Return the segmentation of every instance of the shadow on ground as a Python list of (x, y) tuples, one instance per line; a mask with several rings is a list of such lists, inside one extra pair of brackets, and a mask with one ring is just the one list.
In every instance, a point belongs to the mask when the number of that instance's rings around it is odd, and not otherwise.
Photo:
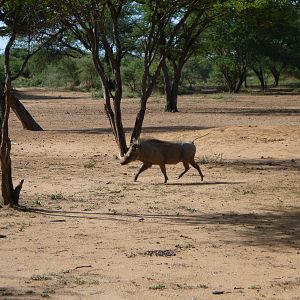
[[(37, 94), (33, 94), (29, 92), (19, 91), (18, 91), (14, 93), (16, 97), (22, 101), (25, 100), (25, 101), (30, 100), (36, 100), (40, 101), (47, 100), (82, 100), (83, 98), (88, 99), (89, 99), (92, 97), (88, 94), (84, 95), (76, 96), (73, 94), (72, 94), (69, 96), (63, 96), (55, 94), (51, 95), (48, 91), (43, 95), (43, 91), (39, 91), (41, 92)], [(58, 92), (56, 91), (55, 91), (56, 93)]]
[[(39, 292), (35, 290), (37, 289), (26, 289), (10, 287), (1, 287), (0, 285), (0, 299), (30, 299), (34, 300), (35, 299), (40, 299), (49, 296), (46, 289), (44, 292)], [(8, 277), (5, 274), (4, 276), (0, 276), (1, 279), (1, 277), (5, 279)]]
[[(294, 208), (289, 211), (270, 211), (263, 213), (206, 213), (195, 215), (147, 214), (121, 213), (110, 213), (77, 211), (62, 211), (47, 209), (25, 207), (21, 207), (20, 210), (32, 213), (46, 215), (56, 217), (60, 217), (60, 219), (54, 219), (48, 222), (66, 222), (67, 218), (105, 220), (127, 222), (157, 223), (168, 224), (175, 224), (185, 226), (191, 226), (195, 227), (200, 226), (204, 231), (206, 225), (214, 225), (213, 231), (217, 236), (219, 231), (223, 236), (224, 230), (239, 236), (243, 239), (234, 239), (229, 243), (240, 243), (244, 245), (258, 246), (276, 248), (285, 246), (286, 247), (300, 249), (300, 211), (298, 207)], [(207, 229), (211, 230), (211, 226)]]
[[(185, 132), (183, 131), (201, 130), (214, 128), (215, 127), (194, 126), (146, 126), (142, 128), (142, 133), (146, 133), (165, 132), (175, 132), (180, 131)], [(112, 132), (111, 128), (90, 128), (88, 129), (62, 129), (50, 130), (46, 130), (44, 131), (67, 133), (89, 134), (95, 134), (112, 133)], [(127, 132), (131, 132), (133, 128), (125, 128), (126, 133)]]
[(294, 108), (286, 108), (278, 109), (274, 108), (274, 109), (270, 108), (264, 109), (266, 108), (228, 108), (222, 107), (224, 108), (219, 108), (203, 109), (199, 110), (189, 111), (189, 113), (206, 114), (227, 114), (248, 115), (260, 116), (273, 115), (299, 115), (300, 113), (300, 109)]
[(251, 159), (227, 159), (222, 162), (218, 163), (221, 166), (226, 166), (238, 169), (263, 170), (270, 170), (268, 169), (277, 170), (296, 170), (300, 171), (300, 161), (299, 159), (295, 159), (291, 157), (291, 159), (275, 159), (271, 158)]

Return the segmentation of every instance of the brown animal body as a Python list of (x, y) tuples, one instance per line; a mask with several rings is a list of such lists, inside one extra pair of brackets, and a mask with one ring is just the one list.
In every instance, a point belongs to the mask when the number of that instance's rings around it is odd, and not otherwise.
[(136, 160), (140, 160), (143, 164), (134, 178), (134, 181), (136, 181), (139, 175), (153, 165), (159, 165), (161, 170), (164, 175), (166, 184), (168, 178), (166, 172), (165, 164), (176, 164), (182, 162), (184, 166), (185, 170), (179, 175), (178, 179), (182, 177), (190, 168), (190, 164), (196, 169), (197, 169), (202, 181), (204, 176), (203, 175), (198, 164), (196, 163), (194, 159), (196, 151), (196, 147), (193, 143), (177, 142), (172, 142), (162, 141), (154, 139), (146, 139), (144, 140), (136, 141), (132, 144), (121, 162), (122, 165), (125, 165), (131, 162)]

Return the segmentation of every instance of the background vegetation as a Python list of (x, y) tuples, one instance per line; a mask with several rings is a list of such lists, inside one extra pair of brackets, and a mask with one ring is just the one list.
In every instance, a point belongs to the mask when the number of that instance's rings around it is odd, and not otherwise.
[[(225, 14), (219, 14), (209, 26), (199, 34), (193, 44), (192, 53), (183, 67), (179, 87), (179, 94), (198, 92), (210, 88), (233, 92), (237, 92), (241, 89), (253, 86), (264, 89), (280, 85), (289, 85), (294, 88), (299, 88), (300, 68), (300, 14), (298, 1), (289, 1), (282, 7), (275, 1), (267, 1), (266, 5), (239, 10), (230, 8)], [(100, 83), (92, 59), (91, 53), (79, 45), (76, 52), (57, 44), (45, 47), (36, 54), (28, 63), (26, 68), (19, 78), (14, 82), (14, 86), (23, 86), (77, 89), (92, 91), (100, 89)], [(141, 89), (141, 82), (143, 67), (142, 49), (135, 48), (134, 50), (126, 53), (121, 66), (124, 92), (124, 96), (139, 96)], [(11, 54), (11, 64), (12, 72), (16, 73), (19, 69), (26, 56), (26, 48), (22, 48), (22, 42), (15, 46)], [(155, 92), (164, 93), (163, 75), (161, 75), (156, 83)], [(0, 81), (4, 82), (3, 55), (0, 55)], [(179, 55), (174, 51), (169, 57), (167, 64), (172, 65), (171, 56)], [(178, 53), (183, 50), (177, 48)], [(172, 74), (172, 67), (168, 70)]]

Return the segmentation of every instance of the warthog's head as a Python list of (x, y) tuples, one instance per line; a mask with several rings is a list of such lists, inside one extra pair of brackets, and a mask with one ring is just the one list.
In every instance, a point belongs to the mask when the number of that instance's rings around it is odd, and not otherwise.
[(123, 165), (125, 165), (133, 161), (137, 160), (140, 150), (141, 145), (140, 144), (140, 140), (134, 140), (127, 152), (120, 163)]

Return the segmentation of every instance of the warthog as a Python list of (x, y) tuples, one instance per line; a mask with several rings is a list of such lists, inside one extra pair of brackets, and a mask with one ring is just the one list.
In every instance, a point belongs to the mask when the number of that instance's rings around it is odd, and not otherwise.
[(192, 143), (176, 142), (172, 142), (162, 141), (154, 139), (146, 139), (144, 140), (134, 141), (131, 145), (129, 149), (123, 158), (120, 164), (125, 165), (136, 160), (143, 162), (143, 164), (135, 176), (133, 181), (136, 181), (139, 175), (153, 165), (159, 165), (161, 170), (164, 175), (166, 184), (168, 178), (166, 172), (165, 164), (176, 164), (182, 162), (184, 166), (185, 170), (179, 175), (178, 179), (182, 177), (190, 168), (189, 164), (191, 164), (194, 168), (198, 170), (201, 180), (203, 180), (203, 175), (198, 164), (196, 163), (194, 159), (196, 151), (196, 146)]

